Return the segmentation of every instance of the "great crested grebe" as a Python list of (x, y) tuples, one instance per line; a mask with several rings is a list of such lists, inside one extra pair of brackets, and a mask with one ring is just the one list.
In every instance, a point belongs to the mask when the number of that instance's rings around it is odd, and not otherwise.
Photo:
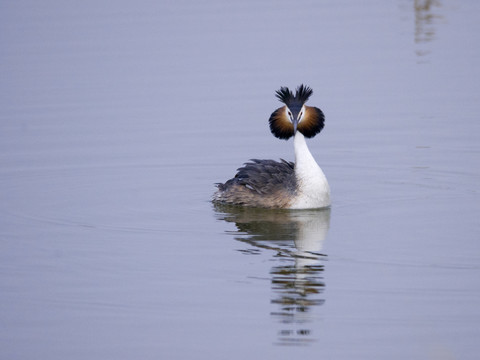
[(303, 84), (296, 88), (296, 95), (286, 87), (282, 87), (276, 92), (276, 96), (285, 106), (280, 107), (271, 114), (269, 121), (271, 131), (276, 138), (288, 140), (293, 135), (294, 141), (295, 163), (285, 161), (263, 160), (253, 159), (237, 170), (235, 177), (224, 183), (215, 184), (218, 188), (213, 197), (213, 202), (254, 207), (298, 209), (319, 208), (328, 207), (330, 203), (330, 190), (326, 177), (308, 149), (305, 138), (312, 138), (324, 128), (324, 113), (318, 108), (304, 105), (314, 91)]

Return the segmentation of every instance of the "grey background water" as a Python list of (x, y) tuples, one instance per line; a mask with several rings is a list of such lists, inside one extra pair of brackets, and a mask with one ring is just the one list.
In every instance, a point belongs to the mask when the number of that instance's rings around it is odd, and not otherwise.
[[(0, 9), (0, 351), (1, 359), (176, 359), (199, 358), (220, 359), (316, 357), (330, 359), (476, 359), (480, 346), (480, 207), (479, 203), (480, 3), (476, 1), (241, 1), (102, 1), (58, 2), (48, 1), (2, 1)], [(209, 201), (215, 182), (227, 180), (243, 162), (251, 158), (293, 159), (293, 143), (276, 140), (268, 131), (267, 118), (278, 105), (273, 92), (281, 86), (295, 87), (303, 82), (315, 89), (309, 104), (322, 108), (326, 115), (326, 129), (308, 145), (327, 175), (332, 189), (333, 206), (329, 211), (271, 212), (215, 207)]]

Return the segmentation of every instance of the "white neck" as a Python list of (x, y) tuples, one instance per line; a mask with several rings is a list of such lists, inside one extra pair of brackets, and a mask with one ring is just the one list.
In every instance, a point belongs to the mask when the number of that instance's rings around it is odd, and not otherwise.
[(290, 207), (299, 209), (304, 208), (318, 208), (330, 206), (330, 189), (326, 178), (323, 172), (316, 162), (309, 150), (304, 137), (301, 133), (297, 131), (294, 137), (295, 165), (295, 172), (297, 180), (297, 195)]
[(301, 167), (306, 166), (314, 166), (318, 167), (318, 165), (310, 152), (305, 139), (304, 135), (297, 131), (294, 137), (295, 164)]

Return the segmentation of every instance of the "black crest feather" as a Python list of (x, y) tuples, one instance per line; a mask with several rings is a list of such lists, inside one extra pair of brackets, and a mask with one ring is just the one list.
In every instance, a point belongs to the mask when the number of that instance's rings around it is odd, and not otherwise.
[(276, 97), (283, 103), (288, 105), (295, 97), (291, 91), (286, 87), (281, 87), (280, 89), (276, 91)]
[(302, 84), (296, 88), (296, 93), (294, 96), (292, 91), (287, 87), (282, 87), (276, 91), (276, 97), (282, 102), (288, 106), (290, 106), (293, 104), (299, 104), (303, 105), (309, 98), (313, 94), (313, 90), (309, 87)]
[(297, 86), (295, 98), (299, 101), (303, 103), (305, 103), (309, 98), (312, 95), (313, 91), (311, 88), (302, 84), (298, 87)]

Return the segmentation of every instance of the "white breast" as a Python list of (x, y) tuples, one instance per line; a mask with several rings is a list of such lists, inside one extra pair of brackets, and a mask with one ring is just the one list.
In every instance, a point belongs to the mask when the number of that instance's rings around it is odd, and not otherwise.
[(326, 178), (322, 170), (318, 165), (309, 150), (304, 137), (300, 132), (296, 132), (294, 139), (295, 161), (295, 172), (297, 180), (297, 195), (289, 207), (293, 209), (321, 208), (330, 206), (330, 189)]

